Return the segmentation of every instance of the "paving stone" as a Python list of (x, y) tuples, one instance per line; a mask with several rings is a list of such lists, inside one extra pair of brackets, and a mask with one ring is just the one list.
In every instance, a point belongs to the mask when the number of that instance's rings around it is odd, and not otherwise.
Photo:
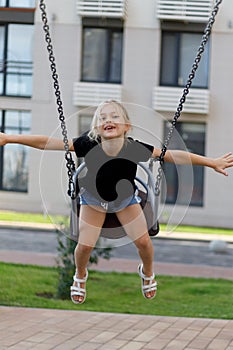
[[(233, 350), (233, 335), (231, 331), (233, 328), (233, 320), (222, 320), (200, 319), (138, 315), (130, 315), (77, 311), (26, 308), (8, 307), (0, 306), (0, 323), (1, 327), (0, 336), (0, 349), (3, 350), (51, 350), (97, 350), (138, 350), (142, 349), (149, 350), (204, 350)], [(78, 319), (83, 321), (79, 327), (73, 322)], [(111, 327), (107, 327), (108, 320), (111, 321)], [(144, 327), (139, 327), (147, 323), (147, 329)], [(6, 321), (5, 330), (3, 326), (4, 320)], [(15, 326), (18, 332), (13, 332)], [(127, 328), (121, 327), (122, 324)]]

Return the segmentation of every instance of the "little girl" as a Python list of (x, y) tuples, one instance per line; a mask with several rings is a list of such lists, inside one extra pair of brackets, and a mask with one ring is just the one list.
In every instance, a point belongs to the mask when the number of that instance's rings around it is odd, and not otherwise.
[[(79, 220), (79, 239), (74, 253), (76, 269), (73, 285), (71, 289), (71, 299), (76, 305), (84, 302), (86, 298), (86, 283), (88, 276), (87, 267), (92, 250), (98, 239), (107, 212), (115, 212), (121, 224), (137, 248), (141, 261), (138, 270), (141, 281), (142, 295), (149, 300), (155, 297), (157, 286), (153, 269), (153, 259), (154, 253), (145, 218), (141, 207), (134, 180), (136, 175), (137, 166), (138, 162), (145, 162), (152, 157), (156, 158), (160, 156), (161, 150), (151, 145), (129, 138), (127, 134), (131, 127), (130, 119), (123, 105), (116, 101), (111, 100), (101, 103), (96, 110), (92, 122), (90, 132), (69, 141), (69, 150), (75, 152), (78, 157), (84, 157), (87, 169), (87, 173), (80, 183), (80, 200), (81, 206)], [(233, 166), (233, 155), (229, 153), (214, 159), (183, 151), (173, 150), (168, 150), (163, 160), (177, 164), (190, 164), (210, 167), (227, 177), (225, 169)], [(9, 143), (17, 143), (44, 150), (64, 150), (63, 140), (36, 135), (7, 135), (0, 132), (0, 145), (3, 146)]]

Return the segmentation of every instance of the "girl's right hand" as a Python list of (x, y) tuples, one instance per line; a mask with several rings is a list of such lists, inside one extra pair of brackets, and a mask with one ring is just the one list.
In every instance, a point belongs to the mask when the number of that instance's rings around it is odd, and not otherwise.
[(0, 133), (0, 146), (3, 146), (7, 144), (6, 134), (5, 134), (1, 132)]

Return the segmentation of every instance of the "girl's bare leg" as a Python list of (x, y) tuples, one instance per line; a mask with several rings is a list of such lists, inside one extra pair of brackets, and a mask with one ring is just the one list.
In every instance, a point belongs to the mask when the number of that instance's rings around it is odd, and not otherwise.
[[(147, 277), (151, 277), (153, 274), (153, 268), (154, 248), (148, 233), (147, 225), (145, 217), (140, 205), (139, 204), (135, 204), (130, 206), (117, 213), (118, 218), (121, 223), (124, 227), (129, 237), (132, 239), (138, 250), (138, 252), (143, 264), (143, 272)], [(149, 298), (153, 297), (157, 291), (147, 292), (146, 296)], [(146, 284), (149, 282), (145, 281), (143, 282)]]
[[(90, 257), (92, 251), (99, 237), (103, 223), (104, 223), (105, 217), (106, 214), (98, 206), (97, 208), (86, 205), (82, 205), (80, 210), (79, 227), (79, 238), (78, 243), (75, 249), (74, 256), (75, 254), (76, 276), (77, 278), (82, 279), (86, 276), (86, 270)], [(84, 297), (80, 296), (74, 296), (73, 298), (81, 303)], [(84, 283), (81, 283), (80, 288), (85, 288)], [(74, 287), (76, 284), (74, 281)]]

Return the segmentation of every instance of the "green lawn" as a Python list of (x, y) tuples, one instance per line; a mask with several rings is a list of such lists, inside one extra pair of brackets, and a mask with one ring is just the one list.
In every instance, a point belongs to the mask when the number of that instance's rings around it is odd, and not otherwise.
[(12, 211), (0, 211), (0, 221), (22, 222), (37, 223), (48, 223), (50, 224), (55, 223), (64, 222), (68, 219), (64, 216), (52, 216), (34, 213), (24, 213)]
[[(194, 226), (180, 225), (175, 227), (174, 232), (182, 232), (199, 233), (208, 234), (227, 235), (233, 235), (233, 230), (231, 229), (212, 227), (204, 227)], [(161, 226), (161, 230), (167, 230), (165, 225), (162, 224)], [(172, 232), (172, 226), (169, 226), (169, 228)]]
[[(47, 223), (54, 224), (67, 223), (69, 219), (64, 216), (48, 216), (42, 214), (28, 213), (23, 213), (11, 211), (0, 211), (0, 221), (23, 222)], [(181, 225), (174, 228), (174, 232), (178, 231), (179, 232), (188, 232), (197, 233), (214, 234), (233, 235), (233, 230), (231, 229), (214, 228), (208, 227), (183, 226)], [(165, 230), (167, 229), (165, 224), (160, 224), (161, 231)], [(169, 230), (173, 230), (172, 226), (169, 226)]]
[(188, 317), (221, 318), (219, 319), (233, 319), (233, 305), (232, 301), (233, 291), (233, 281), (218, 279), (188, 278), (180, 277), (158, 276), (158, 292), (156, 298), (151, 301), (144, 299), (141, 294), (140, 287), (140, 280), (138, 274), (122, 273), (109, 273), (90, 271), (89, 277), (87, 285), (88, 289), (87, 301), (82, 305), (75, 305), (69, 300), (59, 300), (54, 297), (56, 291), (58, 280), (58, 274), (56, 268), (0, 263), (0, 305), (28, 307), (82, 310), (104, 312), (156, 315)]

